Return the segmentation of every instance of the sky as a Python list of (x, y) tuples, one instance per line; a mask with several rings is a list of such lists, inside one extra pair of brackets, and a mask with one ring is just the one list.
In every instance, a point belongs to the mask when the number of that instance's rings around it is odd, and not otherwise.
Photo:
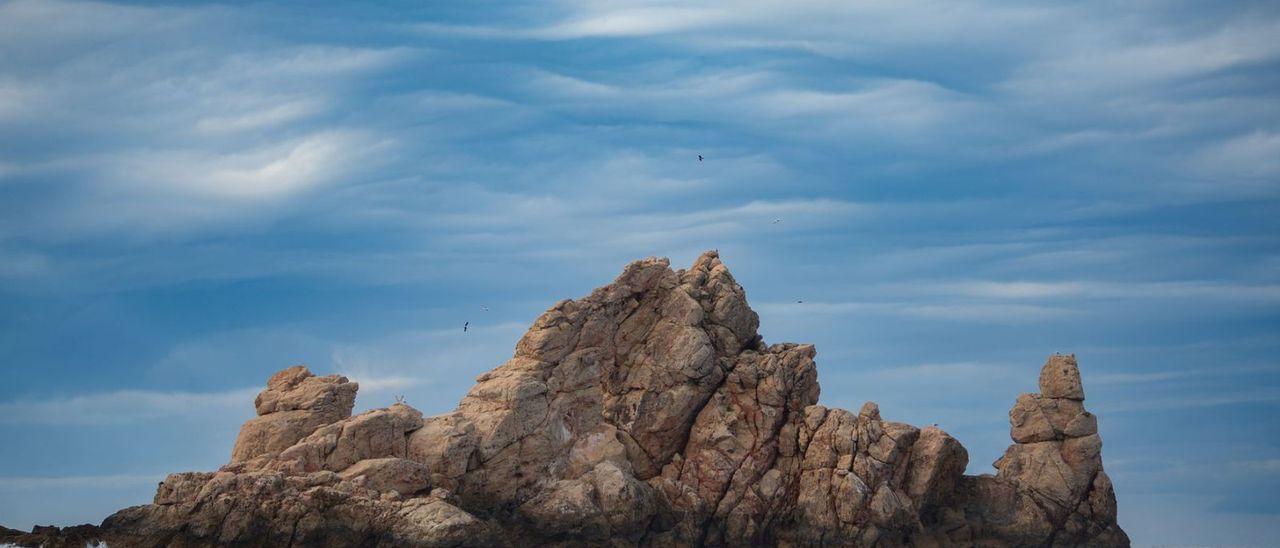
[(1105, 467), (1116, 485), (1120, 523), (1137, 544), (1268, 545), (1280, 537), (1280, 6), (1274, 2), (909, 0), (758, 2), (390, 2), (118, 3), (0, 0), (0, 440), (0, 526), (98, 522), (118, 508), (150, 502), (156, 483), (169, 472), (217, 469), (270, 373), (298, 362), (360, 382), (357, 410), (387, 406), (398, 394), (429, 415), (451, 410), (479, 374), (505, 361), (526, 326), (550, 305), (611, 281), (631, 259), (664, 255), (683, 268), (703, 250), (718, 249), (759, 313), (765, 341), (815, 343), (823, 405), (851, 408), (876, 400), (887, 420), (940, 425), (968, 447), (971, 473), (988, 473), (1009, 442), (1007, 413), (1019, 393), (1035, 391), (1039, 366), (1055, 351), (1078, 355), (1090, 407), (1099, 417)]

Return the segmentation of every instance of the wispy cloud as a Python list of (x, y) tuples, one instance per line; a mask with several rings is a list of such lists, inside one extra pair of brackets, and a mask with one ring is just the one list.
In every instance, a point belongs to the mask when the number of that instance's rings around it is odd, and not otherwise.
[(1104, 413), (1153, 412), (1174, 409), (1187, 409), (1252, 404), (1272, 404), (1280, 401), (1280, 390), (1265, 388), (1260, 389), (1214, 394), (1159, 398), (1142, 398), (1123, 403), (1114, 403), (1101, 406), (1097, 412)]
[(1031, 321), (1045, 321), (1083, 314), (1081, 310), (1064, 307), (1022, 304), (982, 303), (967, 302), (963, 303), (931, 304), (919, 302), (885, 302), (881, 301), (859, 302), (839, 302), (806, 301), (790, 303), (765, 302), (752, 305), (762, 313), (786, 315), (837, 315), (860, 314), (871, 316), (888, 314), (925, 319), (952, 321), (974, 320), (997, 323)]
[(0, 424), (47, 425), (70, 425), (118, 424), (154, 420), (189, 419), (224, 415), (230, 413), (237, 415), (251, 414), (253, 399), (261, 388), (245, 388), (231, 391), (205, 393), (187, 392), (167, 392), (144, 390), (127, 390), (35, 400), (17, 400), (0, 403)]
[(996, 375), (1006, 375), (1013, 371), (1024, 369), (1009, 364), (970, 362), (950, 362), (948, 363), (933, 363), (906, 365), (873, 369), (864, 373), (868, 377), (887, 380), (910, 380), (927, 379), (934, 381), (949, 379), (967, 380), (982, 377)]
[[(370, 169), (388, 152), (391, 136), (374, 135), (355, 124), (335, 118), (359, 79), (410, 59), (419, 52), (403, 47), (376, 49), (321, 45), (248, 46), (235, 40), (211, 41), (217, 30), (244, 17), (239, 13), (207, 7), (155, 8), (79, 2), (12, 2), (4, 4), (8, 31), (0, 31), (0, 43), (19, 42), (7, 64), (21, 70), (0, 75), (0, 128), (46, 144), (40, 149), (0, 154), (7, 167), (0, 175), (7, 184), (20, 187), (55, 178), (73, 195), (43, 216), (0, 227), (0, 233), (80, 238), (108, 231), (171, 233), (214, 226), (265, 213), (259, 205), (345, 179), (357, 168)], [(166, 48), (149, 48), (150, 40), (166, 40)], [(68, 47), (84, 39), (99, 46)], [(47, 29), (43, 34), (28, 33), (30, 27)]]
[(378, 144), (368, 137), (351, 132), (322, 132), (299, 139), (253, 150), (213, 156), (185, 151), (148, 151), (130, 155), (114, 161), (117, 178), (139, 186), (143, 192), (190, 197), (251, 201), (285, 197), (347, 176), (360, 164), (370, 162)]
[(899, 291), (958, 295), (1006, 300), (1076, 298), (1105, 299), (1194, 299), (1198, 298), (1225, 299), (1255, 302), (1261, 304), (1280, 300), (1280, 285), (1229, 284), (1213, 281), (1135, 282), (1062, 281), (1058, 282), (1036, 282), (1018, 281), (1002, 282), (977, 280), (937, 283), (916, 283), (895, 287)]
[(1234, 182), (1248, 183), (1264, 188), (1274, 186), (1280, 177), (1280, 133), (1261, 131), (1256, 131), (1218, 142), (1207, 144), (1192, 157), (1192, 167), (1205, 177), (1216, 181), (1225, 177)]
[[(386, 406), (396, 394), (428, 413), (448, 410), (482, 372), (507, 359), (522, 330), (547, 304), (607, 281), (625, 261), (656, 254), (681, 267), (704, 249), (718, 248), (746, 289), (770, 340), (816, 342), (826, 404), (885, 403), (886, 416), (956, 427), (981, 470), (1008, 445), (1005, 415), (1017, 392), (1033, 390), (1039, 361), (1052, 350), (1078, 351), (1111, 460), (1160, 454), (1191, 471), (1197, 463), (1185, 454), (1210, 446), (1215, 461), (1266, 462), (1277, 456), (1257, 435), (1277, 422), (1254, 411), (1274, 404), (1275, 307), (1280, 300), (1277, 214), (1277, 10), (1266, 3), (999, 3), (982, 0), (761, 3), (562, 1), (408, 10), (336, 2), (224, 5), (14, 0), (0, 6), (0, 244), (0, 426), (5, 439), (31, 435), (0, 458), (14, 477), (78, 476), (79, 455), (102, 453), (102, 473), (162, 469), (130, 457), (123, 440), (53, 434), (77, 427), (94, 434), (144, 425), (149, 436), (195, 424), (230, 438), (270, 371), (300, 362), (362, 382), (360, 408)], [(145, 484), (90, 509), (70, 482), (63, 490), (78, 520), (146, 500)], [(1116, 475), (1123, 519), (1139, 510), (1127, 501), (1141, 477)], [(202, 447), (163, 470), (216, 466)], [(60, 509), (63, 499), (48, 497), (21, 516)], [(1221, 497), (1235, 486), (1193, 486)], [(1246, 466), (1238, 477), (1271, 477)], [(1183, 513), (1204, 518), (1208, 503)]]

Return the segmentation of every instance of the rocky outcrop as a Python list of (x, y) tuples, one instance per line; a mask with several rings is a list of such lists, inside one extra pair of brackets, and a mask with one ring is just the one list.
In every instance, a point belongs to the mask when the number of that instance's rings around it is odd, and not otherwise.
[(248, 469), (262, 466), (293, 445), (319, 428), (350, 417), (358, 385), (336, 375), (318, 377), (302, 366), (294, 366), (276, 373), (269, 379), (267, 388), (256, 397), (255, 406), (258, 417), (247, 422), (242, 428), (232, 451), (231, 463), (245, 463)]
[(1039, 379), (1040, 394), (1021, 394), (1010, 414), (1012, 444), (995, 464), (998, 475), (962, 479), (962, 487), (968, 496), (965, 509), (978, 537), (994, 536), (1025, 545), (1058, 543), (1063, 544), (1124, 545), (1129, 540), (1115, 522), (1116, 510), (1115, 494), (1110, 479), (1103, 470), (1096, 417), (1083, 408), (1084, 393), (1075, 355), (1053, 355), (1043, 367)]
[(245, 424), (227, 465), (217, 472), (173, 474), (161, 484), (152, 504), (122, 510), (103, 522), (103, 537), (132, 546), (491, 546), (546, 545), (674, 546), (1128, 545), (1116, 522), (1115, 494), (1102, 467), (1096, 417), (1083, 409), (1084, 390), (1074, 356), (1052, 356), (1040, 374), (1040, 394), (1022, 394), (1010, 414), (1013, 443), (991, 476), (964, 477), (969, 455), (957, 440), (936, 427), (920, 428), (883, 419), (870, 401), (857, 412), (821, 407), (812, 345), (764, 344), (743, 290), (713, 251), (686, 270), (672, 270), (664, 258), (632, 262), (615, 281), (580, 300), (561, 301), (537, 319), (506, 363), (482, 375), (454, 412), (427, 418), (403, 403), (350, 417), (356, 386), (340, 376), (318, 377), (299, 366), (276, 373), (255, 402), (259, 416)]

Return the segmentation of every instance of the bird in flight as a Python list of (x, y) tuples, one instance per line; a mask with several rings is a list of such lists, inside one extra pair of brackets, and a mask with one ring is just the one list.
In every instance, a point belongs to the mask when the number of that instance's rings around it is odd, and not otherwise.
[(778, 224), (782, 222), (782, 219), (778, 218), (777, 218), (772, 221), (772, 224)]
[(798, 305), (803, 303), (803, 300), (797, 300)]
[(485, 312), (489, 311), (489, 307), (485, 305), (482, 305), (481, 307), (482, 311), (486, 311)]
[(464, 323), (464, 333), (467, 332), (469, 324), (469, 321), (465, 322)]
[(702, 155), (698, 155), (698, 159), (701, 163), (704, 159)]

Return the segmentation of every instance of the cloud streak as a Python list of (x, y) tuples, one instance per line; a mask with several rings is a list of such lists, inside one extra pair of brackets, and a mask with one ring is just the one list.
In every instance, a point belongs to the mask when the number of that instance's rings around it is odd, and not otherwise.
[[(887, 416), (954, 427), (982, 471), (1008, 444), (1005, 416), (1017, 393), (1032, 390), (1039, 364), (1050, 351), (1078, 352), (1112, 463), (1157, 454), (1195, 470), (1202, 447), (1237, 462), (1267, 462), (1280, 456), (1256, 440), (1276, 428), (1276, 312), (1280, 289), (1277, 45), (1280, 11), (1265, 4), (904, 2), (555, 2), (416, 8), (347, 4), (174, 5), (18, 0), (0, 6), (0, 191), (0, 437), (16, 442), (0, 461), (9, 478), (78, 477), (217, 466), (210, 448), (171, 448), (160, 430), (202, 428), (228, 438), (252, 412), (251, 397), (273, 370), (300, 363), (362, 382), (361, 409), (387, 405), (400, 393), (428, 414), (448, 410), (481, 372), (505, 360), (523, 329), (551, 303), (606, 282), (629, 260), (656, 254), (684, 267), (702, 250), (719, 248), (759, 313), (767, 340), (816, 343), (826, 405), (881, 401)], [(1231, 498), (1242, 482), (1202, 486), (1172, 482), (1188, 496), (1169, 512), (1227, 525), (1210, 505), (1199, 497)], [(66, 485), (67, 516), (94, 516), (147, 499), (144, 487), (93, 504)], [(1142, 474), (1115, 475), (1122, 516), (1141, 514), (1132, 502), (1159, 482)], [(1209, 543), (1229, 532), (1207, 529), (1175, 540)], [(1260, 539), (1280, 526), (1247, 522)], [(1266, 481), (1266, 469), (1244, 467), (1241, 476)], [(121, 431), (152, 435), (130, 446)], [(1138, 544), (1164, 538), (1148, 526)]]
[(227, 414), (242, 415), (250, 408), (259, 388), (246, 388), (229, 391), (204, 393), (125, 390), (63, 397), (45, 400), (17, 400), (0, 403), (0, 424), (47, 425), (107, 425), (159, 420), (189, 420)]

